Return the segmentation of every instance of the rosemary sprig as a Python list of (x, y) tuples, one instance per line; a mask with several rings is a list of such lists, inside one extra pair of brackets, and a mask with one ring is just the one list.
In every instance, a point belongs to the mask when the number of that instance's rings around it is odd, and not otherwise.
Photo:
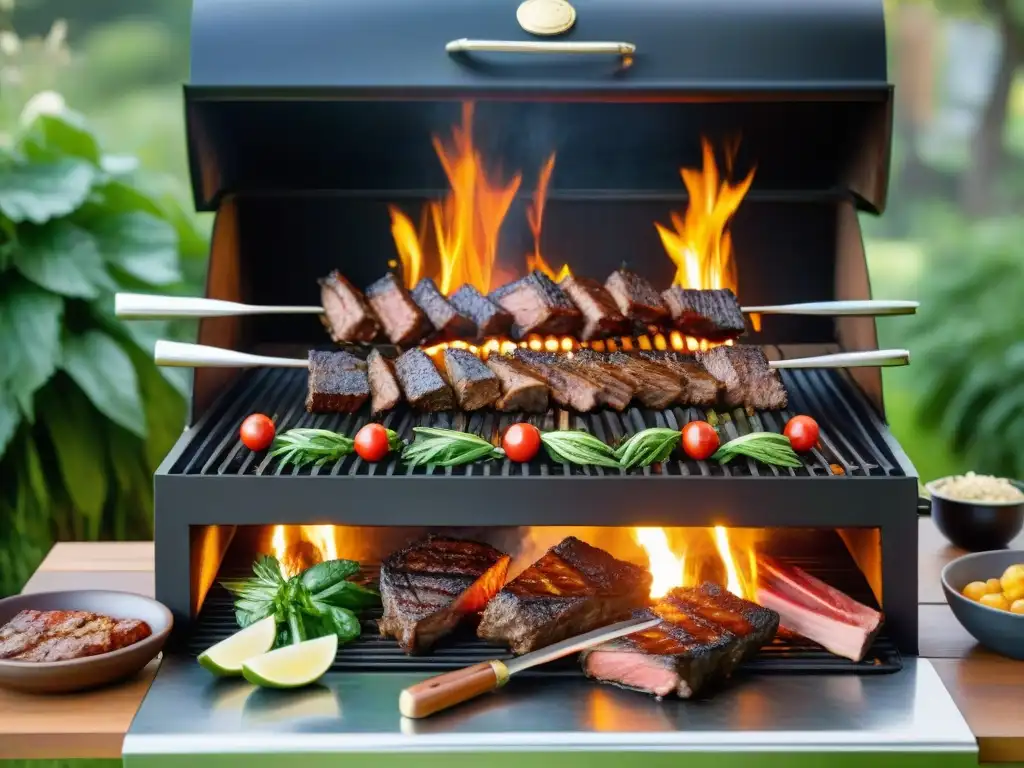
[(403, 453), (403, 459), (412, 466), (423, 465), (432, 465), (446, 467), (462, 465), (484, 458), (502, 458), (505, 452), (481, 437), (468, 433), (440, 428), (414, 427), (415, 441), (406, 447)]
[(547, 453), (553, 461), (580, 465), (594, 465), (612, 468), (619, 468), (619, 463), (612, 448), (592, 435), (581, 431), (566, 430), (541, 433), (541, 441)]
[(802, 463), (785, 435), (767, 432), (755, 432), (734, 439), (722, 445), (712, 457), (724, 464), (729, 462), (737, 456), (743, 455), (765, 464), (793, 468), (801, 467)]
[(281, 456), (281, 464), (292, 464), (300, 468), (308, 464), (312, 464), (317, 467), (334, 462), (353, 452), (354, 448), (353, 440), (344, 435), (329, 430), (306, 428), (295, 428), (280, 434), (275, 438), (269, 456), (274, 457)]
[(621, 467), (627, 469), (666, 461), (681, 440), (681, 431), (667, 428), (649, 428), (635, 434), (619, 446), (615, 453)]

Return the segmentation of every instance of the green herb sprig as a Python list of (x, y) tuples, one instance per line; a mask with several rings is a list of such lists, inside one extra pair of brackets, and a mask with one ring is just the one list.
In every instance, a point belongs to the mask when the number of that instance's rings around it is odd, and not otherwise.
[(793, 448), (787, 436), (768, 432), (755, 432), (734, 439), (722, 445), (711, 457), (725, 465), (738, 456), (743, 455), (765, 464), (791, 468), (799, 468), (804, 466)]
[(468, 433), (440, 428), (414, 427), (415, 441), (405, 448), (402, 457), (410, 466), (427, 465), (446, 467), (462, 465), (484, 458), (501, 458), (505, 455), (503, 450), (493, 445), (482, 437)]
[(581, 431), (562, 430), (541, 433), (541, 442), (552, 461), (580, 465), (593, 465), (619, 469), (619, 462), (612, 448), (591, 434)]
[(681, 431), (667, 428), (650, 428), (635, 434), (619, 446), (615, 453), (620, 466), (625, 469), (649, 465), (667, 460), (681, 440)]
[(328, 430), (307, 428), (295, 428), (287, 431), (276, 436), (269, 453), (269, 457), (281, 457), (281, 464), (292, 464), (300, 468), (309, 464), (319, 467), (336, 461), (354, 452), (354, 441), (345, 435)]

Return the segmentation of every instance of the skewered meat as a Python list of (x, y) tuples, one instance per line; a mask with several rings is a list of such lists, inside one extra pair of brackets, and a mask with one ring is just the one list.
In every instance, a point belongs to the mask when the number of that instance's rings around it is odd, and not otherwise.
[(453, 392), (433, 363), (430, 357), (420, 349), (410, 349), (396, 359), (395, 370), (405, 398), (413, 408), (425, 411), (442, 411), (455, 409), (455, 400)]
[(367, 369), (371, 398), (371, 408), (373, 413), (378, 414), (391, 410), (401, 402), (402, 397), (400, 387), (395, 372), (393, 361), (387, 358), (375, 349), (369, 355), (367, 359)]
[(478, 357), (467, 350), (451, 348), (444, 350), (443, 358), (448, 380), (453, 389), (460, 408), (465, 411), (471, 411), (490, 406), (497, 400), (500, 394), (500, 386), (497, 376)]
[(747, 407), (762, 410), (784, 409), (787, 405), (787, 394), (777, 371), (771, 368), (768, 360), (759, 347), (750, 345), (719, 346), (699, 354), (699, 359), (709, 373), (724, 385), (724, 402), (731, 407)]
[(629, 331), (630, 324), (627, 318), (623, 316), (610, 293), (596, 281), (588, 278), (568, 275), (558, 284), (582, 313), (584, 323), (579, 337), (584, 341), (611, 336), (623, 335)]
[(305, 406), (309, 413), (350, 413), (359, 410), (371, 395), (366, 370), (366, 363), (351, 354), (344, 352), (310, 350), (308, 358), (308, 390)]
[(380, 321), (386, 334), (394, 344), (402, 346), (416, 343), (426, 336), (432, 329), (430, 322), (395, 275), (390, 272), (367, 288), (366, 296)]
[(666, 351), (641, 351), (638, 356), (665, 368), (679, 376), (683, 389), (680, 402), (689, 405), (710, 407), (717, 403), (723, 385), (705, 369), (696, 356), (683, 353)]
[(595, 679), (662, 697), (674, 693), (681, 698), (690, 698), (706, 686), (729, 677), (735, 670), (775, 636), (779, 625), (779, 615), (773, 611), (732, 595), (718, 584), (706, 583), (696, 588), (675, 588), (649, 608), (633, 615), (638, 618), (662, 618), (662, 623), (650, 629), (619, 638), (582, 653), (581, 660), (585, 674)]
[(0, 658), (29, 662), (57, 662), (94, 656), (129, 646), (153, 634), (149, 625), (141, 620), (119, 619), (84, 611), (51, 611), (23, 610), (0, 628)]
[(588, 412), (597, 407), (600, 390), (600, 386), (588, 378), (574, 371), (555, 364), (547, 357), (540, 356), (536, 353), (529, 353), (525, 350), (517, 349), (511, 355), (512, 360), (517, 361), (545, 381), (549, 389), (551, 399), (564, 407), (581, 412)]
[(470, 338), (476, 333), (476, 327), (472, 320), (461, 313), (443, 296), (433, 280), (429, 278), (422, 278), (412, 290), (410, 296), (427, 317), (435, 330), (445, 339)]
[(475, 287), (469, 284), (465, 284), (448, 298), (449, 303), (460, 313), (471, 320), (475, 326), (479, 337), (500, 336), (508, 333), (513, 321), (512, 315), (478, 291)]
[(685, 334), (714, 341), (722, 341), (735, 338), (743, 334), (746, 329), (745, 319), (734, 293), (728, 289), (700, 290), (682, 288), (678, 286), (672, 286), (661, 294), (671, 314), (675, 326)]
[(503, 356), (493, 356), (488, 359), (486, 364), (499, 380), (502, 394), (495, 404), (498, 410), (506, 412), (515, 412), (542, 413), (548, 409), (548, 389), (543, 380), (531, 369), (514, 359)]
[(372, 341), (379, 333), (379, 322), (374, 312), (361, 292), (337, 271), (333, 271), (326, 277), (318, 281), (321, 288), (321, 302), (324, 309), (323, 321), (333, 341), (364, 343)]
[[(605, 364), (622, 376), (628, 376), (633, 385), (637, 399), (644, 407), (661, 410), (681, 401), (683, 386), (679, 376), (669, 370), (641, 358), (623, 353), (614, 353), (604, 356)], [(598, 354), (581, 351), (576, 357)]]
[(616, 303), (621, 313), (628, 318), (641, 323), (658, 324), (667, 321), (670, 317), (669, 312), (662, 299), (648, 281), (627, 269), (621, 269), (612, 273), (605, 282), (605, 287)]
[(590, 353), (586, 350), (582, 350), (569, 358), (563, 355), (554, 355), (558, 365), (570, 368), (595, 382), (600, 388), (598, 398), (599, 402), (615, 410), (620, 411), (626, 408), (636, 393), (636, 387), (631, 377), (596, 353)]
[(524, 277), (497, 289), (490, 294), (490, 298), (511, 314), (514, 320), (513, 335), (520, 338), (532, 333), (543, 334), (574, 335), (582, 323), (582, 314), (558, 286), (542, 272), (535, 271)]
[(510, 557), (487, 544), (441, 537), (429, 537), (388, 556), (382, 565), (380, 576), (380, 591), (384, 614), (378, 622), (380, 634), (396, 638), (407, 654), (423, 652), (454, 629), (465, 618), (480, 611), (505, 583)]
[(508, 584), (487, 605), (478, 629), (478, 636), (491, 642), (506, 644), (518, 655), (591, 630), (628, 616), (633, 610), (647, 604), (652, 576), (641, 567), (616, 559), (606, 552), (569, 536), (552, 548)]

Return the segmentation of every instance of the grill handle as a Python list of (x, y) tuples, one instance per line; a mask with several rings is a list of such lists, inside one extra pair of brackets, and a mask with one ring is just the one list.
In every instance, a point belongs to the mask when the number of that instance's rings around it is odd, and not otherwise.
[(120, 318), (131, 319), (154, 319), (175, 317), (204, 318), (249, 315), (288, 314), (323, 314), (322, 306), (271, 306), (251, 305), (228, 301), (204, 298), (126, 293), (116, 293), (115, 298), (115, 315)]
[(157, 365), (169, 367), (216, 368), (250, 368), (255, 367), (308, 368), (308, 360), (256, 355), (203, 345), (163, 340), (158, 340), (155, 345), (154, 360)]
[(840, 353), (801, 358), (787, 359), (770, 361), (770, 367), (777, 369), (799, 369), (812, 368), (819, 369), (869, 367), (892, 367), (910, 365), (910, 354), (908, 350), (902, 349), (887, 349)]
[(444, 49), (450, 54), (459, 53), (482, 52), (525, 53), (534, 54), (579, 54), (632, 56), (636, 51), (636, 45), (628, 42), (610, 41), (576, 42), (554, 41), (519, 41), (485, 40), (461, 38), (447, 43)]
[(918, 301), (890, 300), (850, 300), (848, 301), (827, 301), (765, 306), (752, 306), (742, 307), (743, 313), (777, 314), (811, 316), (887, 316), (915, 314), (919, 306)]

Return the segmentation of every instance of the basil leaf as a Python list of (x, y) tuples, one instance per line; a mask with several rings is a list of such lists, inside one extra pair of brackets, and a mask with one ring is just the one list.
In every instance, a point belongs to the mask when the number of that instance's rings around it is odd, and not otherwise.
[(352, 611), (358, 611), (380, 606), (380, 597), (377, 592), (350, 581), (342, 581), (331, 586), (313, 596), (314, 602), (319, 601), (337, 607), (345, 608)]
[(359, 565), (356, 561), (337, 559), (322, 562), (309, 568), (302, 573), (300, 579), (302, 586), (309, 590), (313, 597), (318, 597), (320, 593), (345, 580), (359, 571)]
[(253, 571), (257, 579), (263, 584), (280, 586), (284, 583), (284, 579), (281, 573), (279, 561), (273, 555), (263, 555), (253, 564)]
[(614, 452), (608, 445), (586, 432), (569, 431), (542, 432), (541, 441), (552, 460), (557, 462), (584, 465), (595, 465), (619, 469), (619, 463), (615, 457)]
[[(320, 601), (314, 600), (314, 604), (320, 612), (319, 620), (310, 623), (318, 624), (321, 632), (320, 636), (333, 633), (338, 636), (339, 644), (348, 643), (360, 636), (361, 630), (360, 622), (353, 612), (346, 609), (329, 605)], [(307, 630), (312, 629), (307, 624)]]
[(669, 457), (681, 438), (681, 433), (677, 430), (666, 428), (650, 428), (637, 433), (620, 446), (615, 454), (623, 468), (631, 468), (664, 461)]

